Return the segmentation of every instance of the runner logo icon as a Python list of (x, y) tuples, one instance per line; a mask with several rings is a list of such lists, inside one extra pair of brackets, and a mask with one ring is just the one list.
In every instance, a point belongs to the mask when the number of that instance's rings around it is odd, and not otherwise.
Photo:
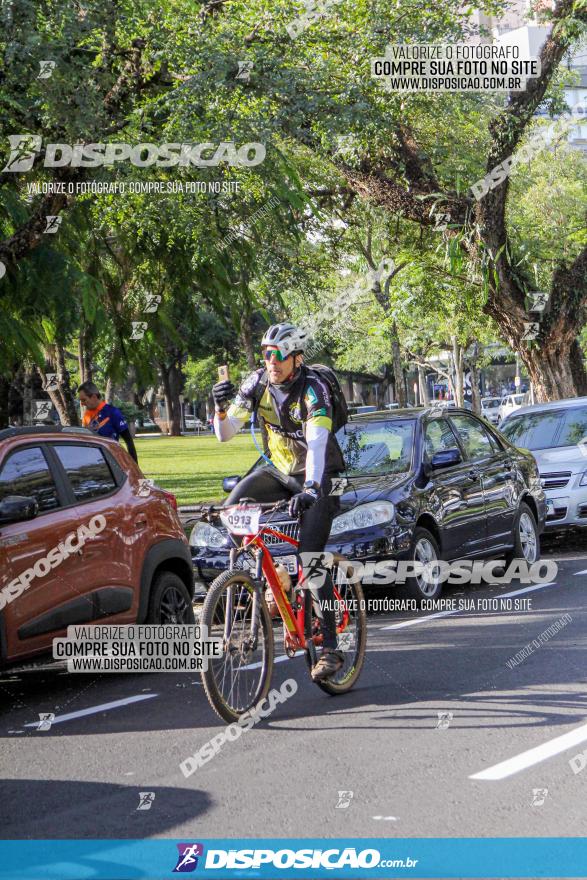
[(203, 855), (204, 848), (201, 843), (182, 843), (177, 845), (179, 853), (177, 863), (173, 871), (175, 873), (183, 873), (192, 872), (196, 869), (198, 862), (198, 857)]

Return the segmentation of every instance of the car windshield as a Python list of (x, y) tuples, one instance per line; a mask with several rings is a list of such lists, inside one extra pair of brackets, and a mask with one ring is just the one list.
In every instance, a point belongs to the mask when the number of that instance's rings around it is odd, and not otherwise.
[(500, 398), (488, 398), (486, 399), (482, 399), (482, 406), (485, 408), (497, 408), (500, 404)]
[(502, 431), (510, 442), (520, 447), (532, 450), (574, 446), (587, 436), (587, 406), (564, 409), (549, 410), (513, 415), (505, 421)]
[(347, 476), (371, 475), (390, 475), (409, 472), (412, 461), (414, 438), (414, 420), (405, 420), (395, 419), (386, 421), (376, 421), (361, 423), (350, 423), (338, 432), (337, 439), (341, 447), (347, 466)]

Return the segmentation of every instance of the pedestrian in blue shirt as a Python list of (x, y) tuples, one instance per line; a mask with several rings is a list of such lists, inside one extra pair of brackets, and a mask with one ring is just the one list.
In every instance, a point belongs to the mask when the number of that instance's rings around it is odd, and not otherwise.
[(85, 409), (82, 424), (99, 435), (117, 440), (121, 438), (125, 441), (129, 454), (138, 464), (138, 459), (134, 442), (127, 423), (121, 411), (116, 407), (105, 402), (97, 386), (91, 382), (84, 382), (79, 386), (78, 391), (79, 400)]

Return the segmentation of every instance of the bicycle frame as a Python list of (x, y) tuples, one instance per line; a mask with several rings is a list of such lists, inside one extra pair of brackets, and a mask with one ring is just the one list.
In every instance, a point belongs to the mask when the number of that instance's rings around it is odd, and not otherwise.
[[(269, 534), (291, 545), (297, 550), (299, 546), (299, 541), (269, 526), (263, 526), (257, 534), (243, 537), (242, 548), (256, 548), (261, 554), (261, 570), (271, 590), (284, 625), (286, 649), (292, 652), (307, 649), (309, 640), (315, 645), (322, 644), (323, 635), (312, 635), (311, 630), (311, 616), (309, 604), (311, 598), (309, 588), (304, 586), (304, 574), (298, 561), (298, 571), (301, 578), (301, 587), (305, 592), (305, 600), (297, 611), (294, 610), (280, 581), (276, 569), (275, 561), (269, 549), (263, 541), (263, 535)], [(342, 632), (347, 626), (350, 619), (350, 615), (338, 590), (334, 584), (334, 596), (336, 601), (340, 602), (343, 609), (342, 621), (337, 627), (337, 633)], [(258, 620), (256, 613), (252, 619)]]

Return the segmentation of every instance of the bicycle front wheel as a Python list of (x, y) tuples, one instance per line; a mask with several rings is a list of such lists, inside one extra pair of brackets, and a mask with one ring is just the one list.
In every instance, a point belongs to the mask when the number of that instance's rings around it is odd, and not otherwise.
[(230, 723), (235, 721), (265, 698), (269, 690), (274, 658), (274, 644), (271, 620), (261, 591), (256, 590), (253, 580), (248, 573), (233, 569), (225, 572), (215, 579), (210, 588), (203, 606), (200, 622), (208, 628), (208, 638), (221, 639), (223, 644), (222, 657), (209, 658), (207, 671), (201, 673), (205, 693), (214, 711), (224, 720)]

